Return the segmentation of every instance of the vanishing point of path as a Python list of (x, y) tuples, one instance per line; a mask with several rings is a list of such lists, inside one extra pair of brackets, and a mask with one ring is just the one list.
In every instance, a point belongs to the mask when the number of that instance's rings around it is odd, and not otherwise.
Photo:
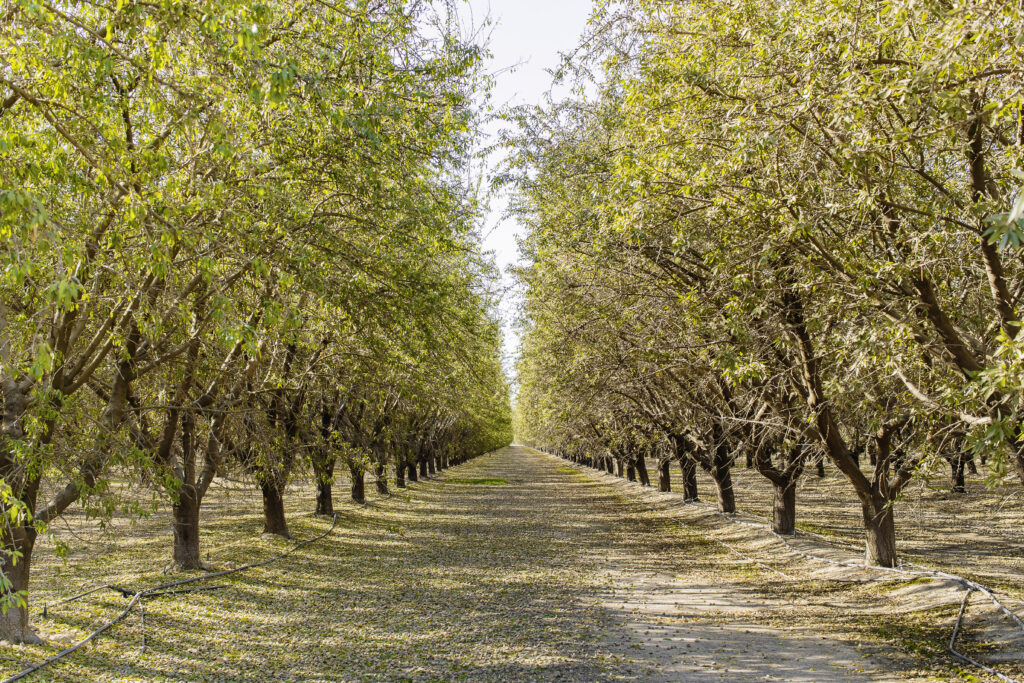
[[(235, 576), (219, 590), (151, 602), (146, 611), (146, 649), (139, 654), (140, 624), (126, 621), (88, 652), (48, 671), (43, 680), (194, 680), (409, 681), (736, 681), (741, 680), (848, 681), (889, 679), (872, 660), (838, 637), (787, 618), (801, 608), (763, 595), (756, 571), (693, 529), (657, 517), (611, 488), (549, 456), (509, 446), (366, 506), (342, 505), (337, 527), (327, 539), (302, 548), (285, 561)], [(292, 530), (300, 537), (310, 537), (327, 527), (308, 515), (308, 496), (292, 497)], [(216, 521), (231, 537), (240, 538), (253, 523), (252, 511), (247, 516)], [(212, 563), (223, 565), (246, 560), (227, 547), (214, 548)]]

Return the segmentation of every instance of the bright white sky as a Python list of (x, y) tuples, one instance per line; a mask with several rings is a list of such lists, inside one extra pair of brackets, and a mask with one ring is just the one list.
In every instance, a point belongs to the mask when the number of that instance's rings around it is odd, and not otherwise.
[[(492, 19), (489, 47), (493, 56), (488, 71), (497, 76), (492, 98), (494, 106), (542, 103), (551, 85), (551, 77), (547, 70), (558, 66), (561, 53), (569, 52), (577, 46), (593, 7), (593, 0), (467, 0), (459, 5), (464, 25), (480, 27), (488, 16)], [(501, 219), (507, 204), (505, 197), (491, 196), (490, 211), (485, 229), (485, 247), (494, 251), (497, 263), (504, 270), (519, 259), (516, 238), (521, 232), (521, 227), (513, 221)], [(516, 304), (511, 291), (503, 304), (506, 366), (511, 371), (511, 362), (518, 342), (512, 327)], [(501, 128), (496, 123), (488, 128), (491, 135)], [(504, 279), (507, 286), (512, 283), (507, 272)]]

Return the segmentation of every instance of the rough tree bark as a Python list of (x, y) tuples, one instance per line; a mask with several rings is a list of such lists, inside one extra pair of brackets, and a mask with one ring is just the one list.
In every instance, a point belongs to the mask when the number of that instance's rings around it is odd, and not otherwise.
[(364, 472), (363, 468), (360, 464), (350, 460), (348, 464), (351, 480), (351, 498), (355, 503), (362, 504), (366, 503), (365, 494), (365, 487)]
[(404, 460), (396, 458), (395, 465), (395, 484), (397, 488), (407, 488), (405, 479), (406, 465)]
[(650, 486), (650, 480), (645, 458), (644, 454), (640, 454), (636, 461), (636, 467), (638, 478), (642, 486)]
[(777, 533), (785, 535), (795, 534), (796, 504), (796, 488), (795, 479), (784, 483), (773, 484), (773, 517), (772, 528)]
[(24, 604), (12, 605), (5, 614), (0, 615), (0, 638), (13, 642), (31, 644), (38, 644), (44, 642), (29, 626), (29, 620), (27, 594), (29, 583), (32, 554), (36, 536), (35, 529), (28, 525), (15, 527), (4, 532), (3, 539), (5, 551), (16, 550), (22, 555), (15, 560), (11, 555), (5, 553), (2, 568), (3, 573), (11, 583), (10, 591), (17, 593), (24, 591)]
[(697, 469), (697, 464), (690, 458), (684, 457), (680, 459), (680, 464), (683, 481), (683, 489), (684, 501), (691, 502), (699, 501), (698, 483), (696, 475)]
[(668, 458), (664, 458), (659, 461), (658, 471), (659, 473), (659, 491), (666, 492), (671, 491), (671, 479), (670, 468), (671, 462)]
[(283, 492), (275, 481), (269, 481), (259, 484), (263, 500), (264, 518), (264, 532), (288, 538), (292, 537), (287, 527), (284, 507)]
[(895, 567), (897, 559), (895, 539), (895, 530), (893, 510), (891, 503), (882, 496), (872, 495), (868, 500), (862, 503), (862, 510), (866, 539), (866, 562), (871, 565), (886, 567)]
[(313, 458), (313, 466), (317, 489), (315, 515), (331, 516), (334, 514), (333, 503), (333, 493), (332, 489), (335, 461), (333, 457)]
[(173, 561), (176, 566), (185, 570), (202, 569), (199, 541), (199, 519), (200, 499), (196, 487), (192, 484), (185, 484), (178, 492), (178, 496), (173, 505)]

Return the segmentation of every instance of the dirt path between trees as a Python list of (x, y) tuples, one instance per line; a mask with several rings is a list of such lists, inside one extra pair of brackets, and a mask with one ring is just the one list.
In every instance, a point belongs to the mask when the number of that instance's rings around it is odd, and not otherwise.
[(564, 576), (554, 582), (576, 586), (568, 608), (596, 612), (597, 637), (586, 636), (583, 652), (565, 651), (563, 661), (550, 669), (538, 668), (536, 676), (560, 680), (623, 679), (662, 681), (782, 680), (789, 681), (866, 681), (893, 674), (840, 638), (824, 635), (819, 628), (766, 625), (766, 618), (782, 601), (754, 589), (748, 572), (725, 550), (682, 526), (665, 523), (609, 489), (550, 458), (519, 447), (511, 447), (467, 466), (476, 476), (506, 479), (511, 485), (472, 493), (482, 497), (473, 505), (497, 512), (508, 510), (516, 526), (506, 529), (508, 543), (521, 551), (510, 571), (548, 560), (551, 570)]
[[(511, 446), (482, 457), (393, 496), (372, 498), (367, 507), (341, 503), (338, 528), (324, 541), (303, 548), (286, 561), (230, 577), (219, 590), (151, 600), (146, 607), (146, 650), (141, 650), (142, 623), (134, 616), (90, 647), (34, 680), (569, 681), (811, 681), (932, 680), (950, 674), (948, 665), (931, 670), (923, 658), (894, 652), (882, 637), (871, 642), (861, 618), (893, 627), (872, 596), (778, 580), (769, 567), (750, 563), (689, 524), (676, 522), (616, 487), (549, 456)], [(169, 554), (167, 519), (163, 512), (137, 525), (117, 527), (117, 548), (84, 536), (102, 552), (40, 567), (36, 606), (104, 582), (140, 587), (168, 580), (157, 570)], [(220, 492), (204, 525), (203, 547), (214, 567), (230, 567), (278, 552), (290, 543), (258, 536), (258, 501), (241, 492)], [(5, 673), (15, 670), (15, 662), (34, 662), (92, 629), (125, 605), (117, 594), (101, 593), (54, 610), (38, 624), (51, 641), (48, 646), (0, 647)], [(326, 531), (331, 522), (308, 514), (313, 502), (309, 487), (295, 487), (287, 497), (292, 530), (301, 539)], [(217, 508), (220, 495), (243, 497)]]

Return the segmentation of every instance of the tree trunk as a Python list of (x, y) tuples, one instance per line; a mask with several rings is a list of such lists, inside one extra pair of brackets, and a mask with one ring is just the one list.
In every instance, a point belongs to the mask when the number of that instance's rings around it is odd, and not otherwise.
[(697, 471), (697, 464), (688, 458), (684, 458), (680, 462), (683, 481), (683, 489), (684, 501), (699, 501), (698, 488), (698, 484), (696, 475)]
[(631, 482), (635, 482), (637, 480), (636, 475), (636, 467), (635, 463), (631, 460), (628, 464), (626, 470), (627, 480)]
[(621, 458), (615, 458), (615, 473), (619, 478), (623, 477), (623, 464)]
[(773, 482), (774, 497), (772, 529), (777, 533), (785, 535), (791, 535), (795, 533), (796, 502), (795, 496), (796, 490), (795, 480), (791, 480), (781, 484)]
[(415, 462), (411, 461), (406, 463), (407, 470), (408, 480), (412, 482), (418, 482), (418, 476)]
[(375, 467), (376, 483), (376, 488), (379, 495), (389, 495), (389, 490), (386, 477), (387, 477), (387, 469), (386, 464), (382, 462), (378, 462)]
[(426, 458), (420, 455), (419, 462), (419, 476), (425, 478), (426, 478), (428, 474)]
[(198, 493), (194, 485), (186, 484), (178, 491), (178, 499), (173, 506), (173, 562), (179, 569), (186, 570), (202, 569), (199, 544), (199, 498)]
[(892, 507), (879, 496), (872, 496), (872, 500), (867, 503), (862, 503), (862, 508), (866, 539), (866, 564), (887, 567), (895, 567), (897, 558), (895, 544), (895, 531), (893, 511)]
[(5, 549), (17, 548), (21, 554), (16, 563), (12, 563), (10, 556), (5, 554), (2, 566), (3, 575), (11, 582), (10, 591), (21, 594), (26, 603), (22, 606), (11, 605), (5, 614), (0, 615), (0, 639), (15, 643), (39, 644), (44, 641), (29, 627), (28, 600), (28, 592), (32, 552), (36, 535), (35, 528), (20, 526), (13, 529), (14, 539), (12, 543), (7, 531), (4, 545)]
[(311, 458), (317, 485), (316, 507), (315, 514), (329, 516), (334, 515), (332, 492), (333, 474), (336, 460), (334, 456), (320, 452)]
[(354, 463), (349, 463), (351, 482), (351, 497), (353, 501), (358, 504), (365, 504), (365, 487), (364, 472), (362, 468)]
[(717, 466), (712, 469), (711, 473), (716, 485), (719, 510), (724, 513), (733, 513), (736, 511), (735, 504), (735, 499), (731, 476), (731, 468), (727, 466)]
[(664, 459), (659, 462), (658, 470), (659, 474), (659, 491), (663, 492), (667, 492), (671, 491), (671, 480), (670, 469), (671, 461), (667, 459)]
[(650, 480), (645, 458), (644, 456), (640, 456), (637, 460), (636, 468), (640, 483), (644, 486), (650, 486)]
[(333, 516), (334, 512), (333, 507), (333, 502), (332, 483), (329, 481), (318, 481), (317, 485), (316, 508), (315, 515)]
[(824, 456), (818, 458), (816, 465), (816, 473), (819, 478), (825, 478)]
[(395, 484), (397, 488), (406, 488), (405, 474), (406, 470), (406, 466), (404, 462), (400, 460), (396, 460), (395, 465)]
[(433, 455), (427, 455), (425, 459), (426, 464), (429, 475), (436, 475), (435, 461)]
[(966, 493), (965, 474), (966, 458), (964, 453), (958, 452), (949, 459), (949, 463), (951, 467), (951, 484), (953, 493)]
[(273, 483), (265, 483), (260, 486), (263, 499), (264, 517), (264, 532), (281, 536), (285, 538), (292, 538), (287, 528), (282, 491)]

